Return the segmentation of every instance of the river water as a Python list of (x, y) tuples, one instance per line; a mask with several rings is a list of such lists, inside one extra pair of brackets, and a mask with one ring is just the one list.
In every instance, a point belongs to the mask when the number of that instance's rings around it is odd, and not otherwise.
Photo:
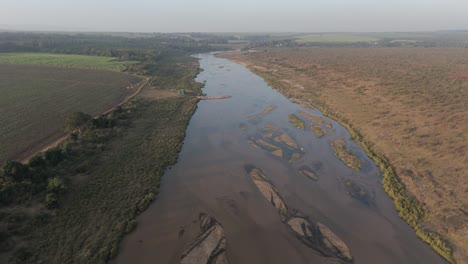
[[(347, 244), (354, 258), (354, 263), (446, 263), (416, 236), (413, 230), (400, 219), (391, 201), (382, 189), (380, 171), (359, 146), (349, 139), (349, 133), (335, 121), (322, 117), (334, 126), (327, 135), (317, 138), (308, 127), (310, 123), (306, 118), (306, 130), (297, 129), (288, 122), (288, 115), (302, 111), (321, 117), (323, 115), (316, 109), (306, 109), (292, 102), (270, 87), (259, 77), (242, 65), (208, 54), (199, 54), (202, 71), (196, 81), (207, 82), (203, 92), (209, 95), (233, 95), (230, 99), (200, 101), (187, 129), (187, 135), (177, 164), (165, 172), (158, 197), (138, 219), (138, 227), (122, 243), (116, 263), (179, 263), (183, 250), (200, 234), (198, 215), (203, 212), (217, 219), (224, 227), (227, 243), (227, 258), (230, 263), (328, 263), (329, 259), (318, 254), (299, 240), (291, 229), (282, 222), (276, 210), (260, 193), (245, 170), (247, 163), (260, 168), (276, 187), (287, 205), (300, 211), (311, 219), (325, 224)], [(252, 147), (247, 141), (259, 137), (265, 125), (270, 125), (294, 138), (303, 149), (304, 155), (294, 162), (279, 158), (262, 149)], [(363, 165), (359, 172), (351, 169), (336, 156), (330, 143), (341, 136), (345, 139), (347, 148), (354, 152)], [(320, 179), (313, 181), (299, 173), (298, 169), (305, 165), (312, 167)], [(246, 120), (247, 116), (257, 114), (270, 105), (278, 107), (265, 116)], [(350, 183), (366, 193), (366, 199), (354, 198)]]

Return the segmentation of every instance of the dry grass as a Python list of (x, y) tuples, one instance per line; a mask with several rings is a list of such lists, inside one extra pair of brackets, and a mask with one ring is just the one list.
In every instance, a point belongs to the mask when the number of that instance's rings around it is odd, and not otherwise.
[[(231, 59), (242, 62), (269, 81), (273, 86), (286, 95), (308, 101), (345, 121), (358, 130), (375, 151), (386, 156), (410, 194), (420, 201), (425, 211), (424, 218), (420, 225), (423, 229), (439, 233), (453, 246), (455, 259), (462, 264), (468, 262), (468, 194), (467, 173), (468, 167), (467, 152), (468, 140), (466, 136), (468, 129), (468, 79), (456, 77), (463, 73), (468, 73), (468, 49), (438, 49), (420, 48), (416, 49), (390, 48), (304, 48), (302, 49), (275, 49), (264, 52), (231, 55)], [(298, 85), (305, 89), (297, 89)]]

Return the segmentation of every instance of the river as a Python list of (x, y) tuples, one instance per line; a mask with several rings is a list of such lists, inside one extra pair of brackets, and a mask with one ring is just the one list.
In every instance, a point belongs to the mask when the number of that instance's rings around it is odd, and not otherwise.
[[(400, 219), (391, 201), (381, 187), (381, 172), (358, 145), (349, 139), (349, 133), (336, 122), (322, 115), (317, 109), (301, 106), (292, 102), (270, 87), (259, 77), (242, 65), (208, 54), (199, 54), (200, 64), (204, 71), (197, 76), (197, 81), (206, 83), (203, 92), (210, 96), (233, 95), (230, 99), (200, 101), (187, 129), (186, 138), (177, 163), (165, 173), (161, 183), (160, 193), (148, 209), (139, 217), (137, 229), (125, 238), (121, 244), (120, 252), (115, 263), (180, 263), (182, 253), (200, 233), (199, 213), (205, 213), (215, 218), (224, 228), (226, 240), (226, 259), (232, 263), (339, 263), (304, 244), (281, 218), (274, 206), (263, 196), (246, 171), (246, 165), (252, 165), (260, 169), (267, 176), (289, 208), (294, 208), (315, 222), (323, 223), (346, 243), (353, 256), (354, 263), (372, 264), (395, 263), (446, 263), (427, 245), (418, 239), (412, 229)], [(300, 147), (301, 157), (296, 161), (278, 157), (249, 143), (265, 136), (265, 126), (292, 137)], [(363, 165), (358, 172), (349, 167), (335, 155), (330, 143), (340, 137), (344, 138), (346, 147), (353, 152)], [(324, 119), (326, 135), (318, 138), (310, 130), (310, 121), (299, 114), (299, 110)], [(287, 117), (293, 113), (302, 118), (307, 125), (305, 130), (293, 127)], [(318, 177), (317, 181), (309, 179), (297, 171), (304, 166), (310, 167)], [(267, 114), (254, 117), (268, 106), (278, 107)], [(356, 189), (361, 196), (355, 194)]]

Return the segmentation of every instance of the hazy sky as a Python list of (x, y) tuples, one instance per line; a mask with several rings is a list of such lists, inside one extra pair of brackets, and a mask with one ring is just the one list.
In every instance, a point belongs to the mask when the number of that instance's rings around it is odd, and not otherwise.
[(238, 0), (234, 1), (214, 0), (59, 0), (0, 0), (0, 29), (7, 27), (13, 28), (32, 29), (100, 31), (178, 32), (245, 32), (286, 31), (290, 32), (367, 31), (419, 31), (453, 29), (468, 29), (468, 0), (267, 0)]

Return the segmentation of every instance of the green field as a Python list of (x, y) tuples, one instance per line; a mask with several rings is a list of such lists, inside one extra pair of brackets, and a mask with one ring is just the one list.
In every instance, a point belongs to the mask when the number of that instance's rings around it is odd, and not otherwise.
[(379, 40), (380, 39), (368, 36), (361, 35), (345, 34), (335, 33), (337, 34), (313, 34), (302, 36), (299, 37), (296, 41), (300, 43), (345, 43), (366, 42), (371, 42)]
[[(69, 137), (57, 147), (37, 156), (25, 165), (28, 169), (28, 176), (25, 180), (14, 182), (0, 176), (0, 249), (0, 263), (107, 263), (118, 252), (118, 244), (125, 234), (131, 231), (136, 225), (135, 217), (147, 207), (159, 190), (160, 178), (167, 167), (175, 162), (185, 136), (186, 127), (196, 107), (198, 100), (191, 96), (175, 96), (163, 99), (155, 99), (143, 92), (114, 111), (95, 120), (80, 133)], [(193, 80), (199, 71), (198, 60), (188, 55), (172, 55), (164, 60), (160, 60), (157, 69), (174, 69), (173, 74), (167, 74), (153, 86), (146, 86), (144, 90), (173, 90), (182, 85), (193, 95), (199, 95), (202, 85)], [(102, 80), (119, 82), (115, 76), (128, 76), (120, 73), (64, 69), (55, 76), (48, 76), (52, 79), (62, 75), (66, 72), (71, 72), (82, 78), (97, 73)], [(29, 76), (34, 68), (43, 74), (30, 76), (31, 80), (50, 75), (43, 72), (47, 67), (27, 66), (21, 65), (16, 67), (30, 67)], [(69, 100), (56, 106), (42, 102), (43, 107), (57, 110), (70, 104), (76, 105), (76, 100)], [(45, 208), (50, 194), (54, 194), (58, 201), (55, 209)], [(27, 115), (20, 116), (30, 122), (48, 124), (47, 119), (50, 112), (37, 121)], [(82, 103), (96, 97), (96, 92), (91, 89), (86, 96), (79, 93)], [(53, 179), (62, 184), (62, 188), (50, 188)], [(105, 100), (102, 96), (95, 101), (89, 103), (88, 107)], [(55, 157), (60, 157), (58, 162), (51, 162), (51, 153), (55, 153)], [(12, 92), (7, 96), (13, 101), (17, 100), (11, 96), (19, 93), (17, 88), (16, 93)], [(5, 73), (0, 64), (0, 76), (12, 74)], [(29, 115), (36, 114), (29, 108)], [(49, 100), (56, 102), (52, 94)], [(9, 77), (19, 79), (19, 75)], [(40, 107), (41, 103), (36, 103), (35, 107)], [(24, 109), (28, 109), (27, 105), (22, 104)], [(24, 89), (31, 93), (32, 89)]]
[[(122, 73), (110, 71), (102, 71), (68, 68), (60, 68), (44, 66), (0, 64), (0, 124), (0, 164), (10, 159), (21, 159), (26, 157), (64, 135), (61, 130), (64, 118), (67, 113), (75, 111), (82, 111), (92, 115), (98, 114), (111, 108), (122, 101), (136, 90), (136, 84), (142, 81), (142, 78)], [(133, 89), (128, 89), (128, 83), (135, 84)]]
[(117, 58), (110, 57), (96, 56), (76, 55), (60, 54), (38, 53), (0, 53), (0, 64), (17, 64), (40, 65), (63, 67), (86, 68), (99, 69), (103, 69), (121, 71), (125, 69), (127, 64), (137, 63), (133, 61), (118, 61)]

